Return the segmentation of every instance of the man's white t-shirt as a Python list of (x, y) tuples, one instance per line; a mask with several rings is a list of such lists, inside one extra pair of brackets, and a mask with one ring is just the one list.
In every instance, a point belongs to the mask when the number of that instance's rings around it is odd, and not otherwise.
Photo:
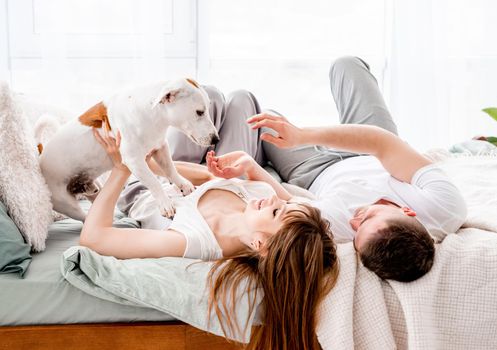
[(376, 203), (379, 199), (385, 199), (403, 207), (409, 207), (417, 213), (416, 217), (436, 240), (440, 241), (449, 233), (454, 233), (463, 223), (466, 217), (467, 211), (465, 202), (456, 186), (452, 184), (446, 174), (434, 164), (429, 165), (419, 169), (414, 175), (410, 183), (400, 181), (393, 177), (387, 172), (378, 159), (372, 156), (358, 156), (343, 160), (329, 167), (318, 176), (309, 189), (318, 198), (311, 204), (320, 209), (324, 217), (330, 221), (333, 234), (337, 243), (343, 243), (353, 240), (355, 233), (348, 221), (353, 218), (356, 209)]

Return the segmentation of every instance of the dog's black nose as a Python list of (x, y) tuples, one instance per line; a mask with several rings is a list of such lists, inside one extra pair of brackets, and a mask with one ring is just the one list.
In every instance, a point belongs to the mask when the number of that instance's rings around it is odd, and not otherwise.
[(211, 139), (211, 145), (216, 145), (220, 140), (218, 136), (216, 135), (214, 135)]

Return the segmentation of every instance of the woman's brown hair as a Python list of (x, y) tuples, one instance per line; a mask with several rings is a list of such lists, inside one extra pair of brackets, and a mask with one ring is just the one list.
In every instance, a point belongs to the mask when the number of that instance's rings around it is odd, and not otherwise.
[(286, 215), (283, 225), (277, 233), (268, 240), (261, 252), (249, 251), (233, 257), (223, 258), (215, 262), (208, 277), (210, 291), (209, 300), (209, 316), (214, 309), (226, 336), (228, 329), (231, 334), (243, 334), (246, 330), (241, 331), (237, 325), (236, 317), (228, 305), (236, 305), (237, 289), (241, 282), (247, 282), (246, 290), (252, 291), (253, 297), (249, 304), (249, 317), (255, 310), (258, 291), (263, 292), (261, 303), (262, 326), (254, 328), (247, 349), (320, 349), (315, 331), (317, 323), (317, 307), (325, 295), (334, 287), (338, 274), (338, 263), (335, 244), (333, 240), (329, 222), (322, 218), (319, 210), (303, 203), (305, 210), (293, 210)]

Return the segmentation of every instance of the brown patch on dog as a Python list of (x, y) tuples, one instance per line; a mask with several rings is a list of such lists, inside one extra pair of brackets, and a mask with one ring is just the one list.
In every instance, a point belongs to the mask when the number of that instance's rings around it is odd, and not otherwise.
[(40, 142), (37, 146), (37, 147), (39, 154), (41, 154), (43, 150), (43, 146)]
[(109, 122), (107, 114), (106, 116), (105, 114), (103, 122), (107, 125), (107, 128), (109, 131), (112, 130), (111, 125), (110, 127), (110, 122)]
[(188, 82), (192, 85), (197, 88), (200, 88), (199, 84), (194, 80), (189, 78), (186, 78), (187, 82)]
[(103, 123), (107, 124), (108, 130), (112, 130), (110, 124), (108, 120), (107, 109), (102, 101), (91, 108), (78, 118), (81, 124), (91, 127), (101, 128)]

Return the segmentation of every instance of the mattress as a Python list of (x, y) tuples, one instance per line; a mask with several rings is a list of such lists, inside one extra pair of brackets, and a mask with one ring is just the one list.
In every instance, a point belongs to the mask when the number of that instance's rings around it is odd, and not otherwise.
[[(45, 251), (33, 254), (31, 263), (23, 279), (16, 274), (6, 274), (0, 275), (0, 325), (66, 324), (79, 323), (124, 322), (147, 321), (166, 321), (175, 320), (172, 316), (150, 308), (123, 305), (97, 298), (85, 293), (69, 284), (62, 276), (60, 271), (61, 255), (68, 248), (78, 244), (82, 224), (77, 221), (67, 219), (53, 223), (50, 227)], [(121, 213), (116, 213), (116, 226), (123, 227), (138, 227), (136, 222), (128, 218), (123, 218)]]

